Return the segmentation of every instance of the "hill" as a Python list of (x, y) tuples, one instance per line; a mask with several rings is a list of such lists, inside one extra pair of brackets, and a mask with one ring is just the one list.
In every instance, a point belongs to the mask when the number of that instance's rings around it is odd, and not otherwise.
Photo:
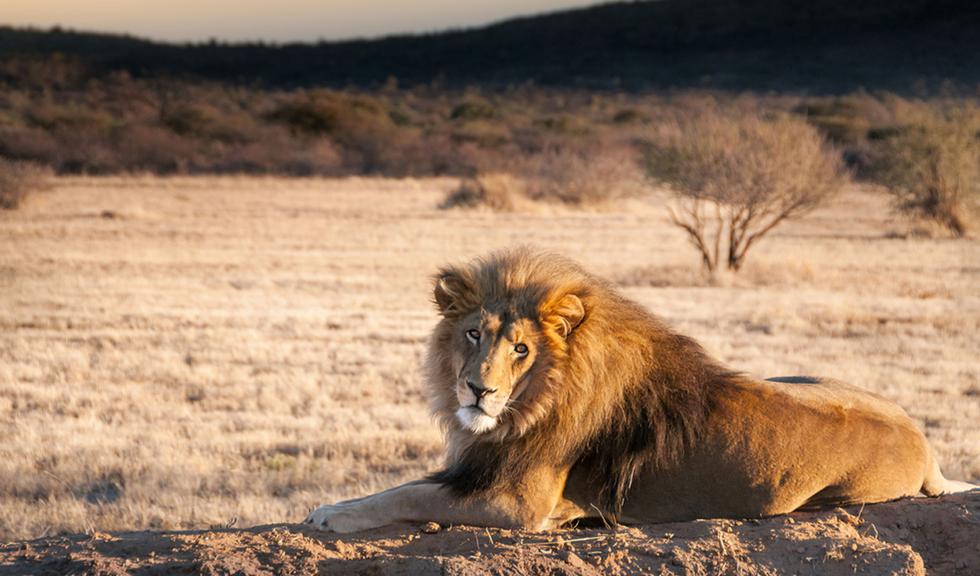
[(208, 43), (185, 45), (157, 43), (130, 37), (69, 31), (0, 28), (0, 78), (12, 82), (29, 82), (31, 66), (55, 60), (71, 69), (70, 80), (85, 80), (122, 70), (135, 77), (176, 76), (286, 88), (306, 86), (378, 86), (394, 78), (403, 86), (423, 84), (505, 86), (525, 83), (632, 90), (697, 87), (732, 90), (793, 91), (840, 93), (862, 88), (900, 91), (951, 84), (972, 88), (980, 81), (980, 5), (966, 0), (663, 0), (651, 2), (616, 3), (510, 20), (481, 28), (370, 40), (277, 45)]

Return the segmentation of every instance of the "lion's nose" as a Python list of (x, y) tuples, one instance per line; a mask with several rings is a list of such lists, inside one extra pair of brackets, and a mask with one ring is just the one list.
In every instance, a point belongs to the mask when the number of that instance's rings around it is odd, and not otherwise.
[(468, 380), (467, 379), (466, 383), (468, 387), (478, 399), (482, 398), (487, 395), (495, 391), (478, 385)]

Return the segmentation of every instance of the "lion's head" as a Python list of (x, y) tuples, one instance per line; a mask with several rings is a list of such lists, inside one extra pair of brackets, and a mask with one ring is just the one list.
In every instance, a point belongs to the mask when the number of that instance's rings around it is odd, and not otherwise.
[(435, 413), (443, 418), (451, 414), (458, 426), (475, 434), (484, 434), (494, 431), (503, 436), (510, 432), (522, 434), (550, 408), (555, 370), (565, 355), (570, 337), (587, 315), (584, 301), (586, 275), (568, 261), (555, 257), (546, 260), (525, 249), (496, 255), (465, 266), (444, 268), (435, 279), (434, 298), (443, 319), (436, 331), (430, 366), (430, 380), (437, 384)]
[(433, 411), (447, 431), (447, 467), (431, 477), (463, 495), (483, 490), (504, 489), (527, 470), (544, 462), (560, 466), (581, 466), (598, 486), (606, 510), (616, 515), (635, 470), (646, 465), (659, 466), (674, 460), (693, 442), (707, 414), (706, 387), (725, 378), (728, 372), (709, 359), (693, 340), (673, 333), (656, 317), (568, 259), (523, 248), (496, 253), (464, 265), (446, 267), (435, 276), (434, 299), (442, 317), (433, 334), (425, 364)]

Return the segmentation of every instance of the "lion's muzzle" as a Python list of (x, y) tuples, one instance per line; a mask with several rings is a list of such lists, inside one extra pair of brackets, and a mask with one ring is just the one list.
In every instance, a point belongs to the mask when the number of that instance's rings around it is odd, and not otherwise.
[(496, 389), (492, 389), (484, 387), (467, 380), (466, 383), (467, 386), (478, 400), (489, 394), (492, 394), (496, 392)]
[(462, 406), (457, 410), (456, 415), (462, 426), (477, 434), (489, 431), (496, 427), (498, 423), (496, 418), (486, 413), (483, 409), (476, 405)]

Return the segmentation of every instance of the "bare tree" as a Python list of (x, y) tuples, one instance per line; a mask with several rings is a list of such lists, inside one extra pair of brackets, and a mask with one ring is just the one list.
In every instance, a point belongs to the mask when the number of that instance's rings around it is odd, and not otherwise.
[(705, 269), (713, 273), (723, 266), (732, 271), (740, 270), (750, 249), (769, 232), (784, 221), (798, 217), (812, 210), (842, 188), (849, 178), (839, 154), (825, 142), (816, 130), (801, 120), (786, 116), (768, 119), (743, 111), (737, 115), (710, 112), (681, 121), (676, 130), (650, 153), (648, 167), (652, 176), (670, 185), (676, 196), (677, 206), (668, 208), (671, 221), (686, 232), (690, 241), (699, 250)]

